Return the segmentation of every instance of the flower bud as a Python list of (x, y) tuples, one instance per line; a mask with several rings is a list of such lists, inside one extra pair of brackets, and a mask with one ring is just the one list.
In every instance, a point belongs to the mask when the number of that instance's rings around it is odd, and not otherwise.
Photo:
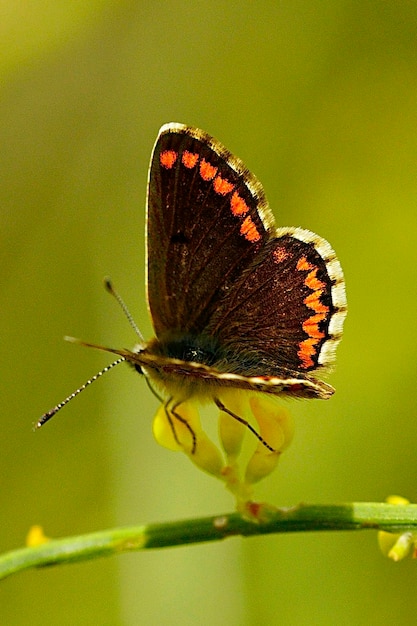
[(291, 416), (286, 410), (276, 404), (273, 400), (259, 394), (250, 398), (250, 405), (254, 416), (259, 425), (260, 435), (264, 441), (259, 441), (256, 449), (246, 468), (245, 482), (252, 484), (260, 480), (272, 472), (275, 468), (278, 462), (280, 453), (289, 445), (293, 437), (294, 430)]
[[(246, 426), (231, 415), (221, 410), (219, 416), (219, 437), (230, 464), (240, 455), (243, 440), (247, 429)], [(221, 396), (222, 400), (229, 411), (245, 420), (248, 409), (248, 396), (243, 392), (238, 392), (234, 391), (233, 395), (230, 393), (223, 393)]]
[(156, 440), (159, 444), (174, 451), (182, 451), (186, 453), (195, 465), (207, 472), (221, 478), (221, 473), (224, 463), (219, 449), (208, 437), (202, 428), (197, 407), (195, 401), (184, 401), (177, 406), (174, 413), (165, 405), (160, 405), (153, 422), (153, 433)]

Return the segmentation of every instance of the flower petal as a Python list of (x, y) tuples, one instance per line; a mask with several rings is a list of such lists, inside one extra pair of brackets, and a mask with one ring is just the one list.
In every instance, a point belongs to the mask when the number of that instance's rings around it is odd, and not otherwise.
[[(292, 439), (294, 430), (292, 420), (290, 415), (286, 410), (281, 407), (277, 406), (275, 402), (265, 396), (255, 395), (250, 400), (250, 404), (254, 416), (259, 424), (260, 434), (265, 443), (261, 442), (259, 442), (254, 454), (247, 465), (245, 477), (245, 482), (251, 484), (257, 482), (272, 472), (275, 468), (278, 462), (281, 452), (288, 446)], [(265, 444), (266, 444), (274, 450), (270, 450)]]
[[(230, 462), (234, 461), (241, 451), (242, 443), (247, 429), (246, 426), (224, 411), (220, 411), (218, 424), (219, 428), (219, 437), (225, 452)], [(222, 393), (220, 397), (224, 405), (234, 414), (245, 419), (249, 409), (248, 395), (243, 392), (234, 392), (233, 395), (229, 393)]]
[(183, 450), (182, 446), (177, 442), (174, 436), (173, 430), (166, 415), (165, 406), (161, 404), (153, 420), (153, 434), (157, 442), (164, 447), (176, 451)]
[(184, 451), (192, 462), (200, 468), (209, 473), (221, 478), (224, 462), (219, 449), (208, 437), (202, 428), (196, 401), (184, 401), (175, 408), (175, 413), (169, 410), (169, 405), (160, 405), (153, 422), (153, 433), (156, 440), (159, 444), (174, 451)]
[(222, 478), (222, 471), (225, 464), (219, 449), (209, 438), (202, 429), (198, 436), (196, 444), (195, 452), (193, 453), (186, 452), (192, 462), (201, 469), (219, 478)]

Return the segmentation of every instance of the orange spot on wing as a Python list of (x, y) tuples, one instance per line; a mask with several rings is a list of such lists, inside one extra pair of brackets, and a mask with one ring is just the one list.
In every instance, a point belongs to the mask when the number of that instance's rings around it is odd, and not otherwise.
[(227, 180), (218, 175), (214, 180), (213, 184), (215, 192), (221, 195), (225, 195), (233, 190), (234, 186), (234, 185)]
[(240, 232), (249, 242), (255, 242), (260, 240), (261, 236), (258, 230), (251, 217), (247, 216), (244, 220), (241, 225)]
[(300, 359), (302, 368), (306, 369), (314, 366), (314, 362), (311, 357), (316, 353), (316, 346), (318, 339), (310, 338), (303, 341), (299, 344), (299, 348), (298, 355)]
[(304, 284), (308, 287), (313, 291), (323, 289), (326, 285), (316, 277), (318, 269), (316, 266), (307, 276), (304, 282)]
[(203, 158), (200, 164), (200, 174), (203, 179), (203, 180), (208, 181), (212, 180), (215, 176), (218, 168), (214, 166), (209, 163), (204, 159)]
[(167, 169), (171, 169), (174, 165), (176, 161), (178, 154), (176, 151), (171, 150), (167, 150), (160, 153), (160, 162), (161, 166)]
[(249, 212), (249, 207), (240, 195), (235, 191), (232, 196), (231, 201), (231, 210), (234, 216), (244, 215)]
[(278, 246), (273, 252), (273, 256), (275, 264), (276, 263), (280, 263), (287, 259), (290, 256), (288, 252), (284, 247)]
[(305, 298), (303, 302), (308, 307), (315, 311), (317, 313), (327, 313), (330, 309), (320, 301), (320, 299), (323, 293), (323, 290), (316, 290)]
[(309, 263), (305, 257), (301, 257), (297, 263), (296, 269), (300, 271), (307, 271), (313, 269), (313, 266)]
[(199, 157), (198, 153), (192, 153), (188, 151), (184, 151), (182, 155), (182, 162), (185, 167), (189, 169), (191, 169), (195, 166), (197, 162)]
[(318, 324), (323, 321), (326, 317), (325, 313), (319, 313), (312, 316), (305, 320), (302, 326), (304, 331), (308, 335), (312, 338), (319, 339), (323, 338), (325, 335), (322, 331), (319, 330)]
[(299, 344), (298, 356), (303, 369), (314, 368), (315, 362), (312, 357), (318, 353), (317, 347), (320, 342), (325, 336), (325, 332), (320, 330), (319, 324), (325, 320), (329, 311), (329, 307), (324, 304), (321, 299), (325, 291), (326, 284), (317, 278), (318, 267), (307, 260), (306, 257), (301, 257), (297, 264), (297, 270), (309, 272), (304, 280), (304, 285), (310, 289), (311, 293), (303, 299), (305, 306), (314, 311), (314, 314), (307, 318), (302, 325), (303, 330), (309, 337)]

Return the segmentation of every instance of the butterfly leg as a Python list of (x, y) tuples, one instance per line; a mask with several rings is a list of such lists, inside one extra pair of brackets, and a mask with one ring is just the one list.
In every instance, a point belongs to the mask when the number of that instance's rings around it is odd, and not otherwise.
[(152, 384), (147, 376), (145, 376), (145, 381), (148, 387), (154, 396), (162, 403), (164, 402), (164, 400), (160, 394), (156, 391), (152, 385)]
[(243, 418), (229, 410), (221, 401), (219, 398), (215, 397), (213, 399), (216, 405), (219, 409), (232, 417), (249, 429), (262, 444), (271, 452), (276, 452), (276, 450), (271, 446), (268, 443), (256, 430), (252, 425)]
[[(197, 441), (195, 432), (186, 419), (181, 416), (176, 410), (185, 400), (181, 400), (177, 402), (173, 402), (175, 398), (170, 397), (164, 405), (165, 413), (173, 434), (174, 438), (178, 445), (183, 446), (177, 435), (174, 422), (173, 417), (186, 427), (190, 434), (192, 438), (192, 443), (191, 454), (194, 454), (196, 449)], [(173, 403), (171, 407), (168, 406)]]

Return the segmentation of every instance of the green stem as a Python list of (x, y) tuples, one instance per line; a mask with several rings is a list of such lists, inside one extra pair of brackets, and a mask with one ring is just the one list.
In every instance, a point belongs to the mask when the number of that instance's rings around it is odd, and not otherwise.
[(235, 513), (197, 519), (112, 529), (58, 540), (50, 540), (38, 546), (22, 548), (0, 555), (0, 579), (25, 569), (73, 562), (107, 556), (124, 552), (189, 544), (218, 540), (237, 535), (250, 536), (274, 533), (295, 532), (303, 531), (376, 529), (399, 533), (408, 531), (417, 532), (417, 504), (395, 505), (383, 503), (350, 503), (337, 505), (311, 505), (303, 504), (287, 509), (277, 509), (268, 505), (252, 505), (251, 512), (257, 511), (257, 520), (244, 518), (239, 513)]

